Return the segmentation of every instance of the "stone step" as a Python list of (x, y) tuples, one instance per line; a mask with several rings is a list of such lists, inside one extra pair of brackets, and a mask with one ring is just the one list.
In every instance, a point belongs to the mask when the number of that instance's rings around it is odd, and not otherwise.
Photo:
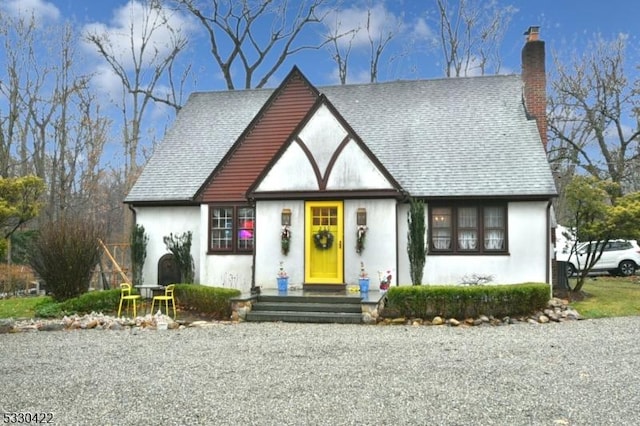
[(359, 296), (329, 295), (323, 295), (319, 294), (314, 296), (298, 295), (260, 295), (257, 300), (258, 303), (265, 302), (273, 302), (302, 303), (313, 303), (336, 304), (360, 304), (363, 298)]
[(311, 312), (289, 311), (259, 311), (253, 310), (247, 314), (247, 321), (261, 322), (288, 322), (311, 323), (331, 323), (354, 324), (360, 324), (362, 321), (362, 315), (359, 313), (333, 312)]
[(276, 301), (267, 301), (259, 300), (253, 307), (252, 311), (284, 311), (307, 312), (335, 312), (354, 313), (358, 314), (362, 312), (361, 304), (357, 303), (324, 303), (310, 302), (306, 301), (302, 302), (288, 301), (284, 302)]

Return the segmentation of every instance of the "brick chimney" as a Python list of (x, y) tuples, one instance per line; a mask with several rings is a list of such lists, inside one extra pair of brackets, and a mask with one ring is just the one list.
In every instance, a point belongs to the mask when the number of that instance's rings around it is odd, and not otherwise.
[(548, 143), (547, 130), (546, 105), (546, 83), (545, 60), (545, 46), (544, 41), (539, 40), (539, 26), (531, 26), (524, 34), (526, 38), (525, 44), (522, 50), (522, 77), (524, 85), (524, 100), (526, 109), (529, 116), (536, 119), (538, 128), (545, 151)]

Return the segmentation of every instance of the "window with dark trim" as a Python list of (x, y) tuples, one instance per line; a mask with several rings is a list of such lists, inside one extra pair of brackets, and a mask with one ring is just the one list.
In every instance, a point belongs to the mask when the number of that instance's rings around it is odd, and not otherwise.
[(486, 254), (507, 252), (507, 209), (506, 204), (462, 204), (460, 205), (434, 205), (429, 207), (429, 246), (432, 254), (443, 253), (469, 253)]
[(218, 253), (222, 252), (227, 253), (250, 253), (254, 250), (255, 232), (255, 208), (248, 206), (209, 206), (209, 251)]

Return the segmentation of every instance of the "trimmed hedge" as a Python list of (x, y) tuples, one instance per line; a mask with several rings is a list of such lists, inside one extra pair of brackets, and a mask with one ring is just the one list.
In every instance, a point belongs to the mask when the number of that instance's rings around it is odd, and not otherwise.
[(240, 296), (241, 292), (239, 290), (233, 289), (193, 284), (176, 284), (175, 289), (175, 296), (177, 303), (182, 309), (194, 311), (198, 313), (214, 317), (216, 319), (228, 319), (231, 315), (231, 298)]
[[(38, 305), (35, 309), (36, 316), (43, 318), (57, 317), (65, 315), (76, 314), (82, 314), (94, 312), (113, 312), (117, 311), (120, 299), (120, 289), (112, 289), (101, 291), (93, 291), (85, 293), (78, 297), (67, 300), (63, 302), (57, 303), (51, 300)], [(135, 288), (131, 293), (137, 294)]]
[(428, 319), (437, 316), (462, 319), (484, 315), (497, 317), (527, 315), (543, 309), (550, 299), (549, 284), (525, 283), (512, 285), (462, 286), (403, 286), (390, 288), (387, 294), (388, 299), (384, 310), (400, 316)]
[[(176, 284), (175, 289), (176, 304), (185, 310), (204, 315), (216, 319), (228, 319), (231, 315), (231, 298), (241, 295), (240, 290), (192, 284)], [(57, 303), (50, 299), (36, 306), (35, 311), (36, 316), (43, 318), (59, 317), (64, 315), (89, 313), (94, 312), (117, 312), (120, 299), (120, 288), (102, 291), (93, 291), (63, 302)], [(138, 294), (137, 289), (133, 288), (131, 293)]]

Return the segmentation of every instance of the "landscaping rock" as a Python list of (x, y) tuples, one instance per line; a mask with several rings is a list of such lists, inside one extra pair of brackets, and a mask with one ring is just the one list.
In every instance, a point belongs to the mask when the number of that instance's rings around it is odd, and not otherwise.
[[(0, 333), (38, 331), (56, 331), (67, 330), (67, 331), (87, 329), (94, 330), (109, 330), (116, 331), (128, 329), (137, 332), (137, 330), (157, 329), (158, 323), (165, 324), (167, 329), (174, 330), (181, 328), (181, 323), (176, 322), (170, 317), (160, 313), (153, 315), (148, 314), (143, 317), (129, 318), (119, 318), (98, 313), (93, 313), (81, 316), (76, 315), (66, 316), (61, 319), (46, 320), (44, 319), (31, 319), (15, 321), (11, 319), (4, 319), (0, 320)], [(205, 320), (200, 322), (207, 323)]]
[(64, 324), (60, 323), (56, 323), (50, 322), (48, 323), (43, 323), (39, 325), (38, 330), (41, 331), (56, 331), (63, 330), (64, 328)]
[(112, 322), (108, 327), (109, 330), (113, 330), (115, 331), (122, 330), (124, 327), (118, 322)]
[(537, 312), (530, 316), (517, 318), (508, 316), (499, 319), (492, 316), (481, 315), (476, 318), (466, 318), (462, 321), (452, 318), (445, 321), (439, 316), (434, 317), (431, 321), (421, 318), (413, 318), (408, 321), (403, 317), (392, 317), (389, 310), (383, 312), (384, 317), (378, 318), (377, 324), (411, 324), (438, 325), (447, 324), (451, 326), (456, 326), (463, 325), (472, 327), (492, 325), (492, 326), (509, 325), (513, 325), (521, 323), (540, 324), (546, 324), (552, 322), (556, 323), (566, 321), (583, 319), (579, 313), (569, 306), (569, 301), (565, 299), (553, 298), (548, 303), (546, 308), (541, 312)]
[(9, 318), (10, 319), (0, 319), (0, 334), (7, 333), (8, 333), (12, 331), (14, 327), (14, 323), (15, 323), (13, 319)]

